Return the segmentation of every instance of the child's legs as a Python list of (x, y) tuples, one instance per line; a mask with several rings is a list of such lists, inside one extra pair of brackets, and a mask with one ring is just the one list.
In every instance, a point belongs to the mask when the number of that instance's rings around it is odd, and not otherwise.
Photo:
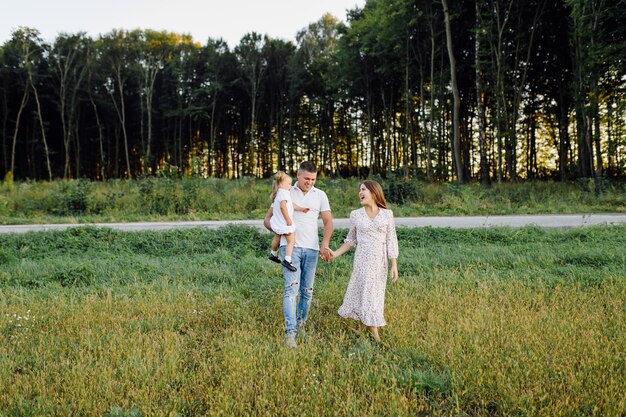
[(275, 234), (273, 240), (272, 239), (271, 250), (273, 251), (277, 251), (279, 247), (280, 240), (280, 236), (279, 234)]
[(291, 234), (287, 234), (283, 235), (285, 238), (287, 242), (285, 253), (286, 256), (291, 256), (295, 245), (295, 234), (293, 233), (289, 233)]

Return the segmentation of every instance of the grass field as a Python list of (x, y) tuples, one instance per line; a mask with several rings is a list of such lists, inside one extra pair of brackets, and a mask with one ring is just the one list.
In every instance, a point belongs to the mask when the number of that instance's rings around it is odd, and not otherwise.
[[(384, 344), (375, 344), (357, 323), (340, 319), (336, 313), (350, 274), (352, 257), (347, 255), (330, 264), (319, 264), (307, 336), (294, 351), (284, 348), (282, 309), (282, 279), (279, 267), (264, 258), (271, 236), (246, 227), (230, 227), (217, 231), (196, 229), (161, 232), (124, 232), (92, 228), (0, 236), (0, 415), (190, 416), (195, 415), (402, 415), (623, 416), (626, 412), (626, 227), (588, 228), (565, 231), (549, 231), (535, 228), (458, 230), (440, 229), (399, 229), (400, 282), (387, 288), (386, 315), (389, 325), (381, 331)], [(333, 247), (338, 245), (346, 231), (335, 231)]]
[[(226, 220), (263, 218), (270, 204), (271, 181), (245, 178), (239, 180), (188, 178), (177, 179), (148, 177), (136, 180), (112, 180), (107, 182), (67, 181), (1, 183), (0, 188), (0, 224), (120, 222), (174, 220)], [(545, 181), (495, 184), (488, 188), (475, 183), (461, 186), (454, 184), (434, 184), (401, 178), (379, 179), (396, 216), (500, 215), (509, 214), (553, 214), (613, 212), (626, 213), (626, 184), (623, 180), (589, 179), (560, 183)], [(335, 217), (346, 217), (358, 204), (359, 180), (320, 178), (316, 185), (327, 193)]]

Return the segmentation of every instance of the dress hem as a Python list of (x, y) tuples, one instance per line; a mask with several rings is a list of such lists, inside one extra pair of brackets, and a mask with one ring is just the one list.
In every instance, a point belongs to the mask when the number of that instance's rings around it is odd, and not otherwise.
[(358, 313), (352, 311), (350, 312), (346, 312), (338, 311), (338, 315), (344, 318), (347, 318), (356, 320), (367, 326), (381, 327), (386, 326), (387, 322), (383, 319), (384, 320), (380, 321), (375, 320), (370, 322), (369, 320), (361, 318)]

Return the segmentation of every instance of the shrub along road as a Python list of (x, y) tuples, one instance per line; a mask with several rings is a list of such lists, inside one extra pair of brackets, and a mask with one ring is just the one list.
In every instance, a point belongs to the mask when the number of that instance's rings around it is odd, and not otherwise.
[[(396, 217), (396, 225), (402, 227), (432, 227), (465, 228), (500, 227), (518, 227), (533, 226), (564, 229), (600, 225), (609, 225), (626, 224), (626, 214), (578, 214), (556, 215), (513, 215), (491, 216), (462, 216), (440, 217)], [(158, 222), (101, 223), (61, 224), (17, 225), (6, 225), (0, 226), (0, 233), (24, 233), (32, 231), (59, 230), (82, 226), (105, 227), (126, 231), (159, 230), (200, 227), (215, 229), (228, 225), (248, 225), (264, 231), (262, 220), (226, 220), (222, 221), (192, 221)], [(337, 218), (333, 220), (335, 228), (348, 228), (348, 218)]]

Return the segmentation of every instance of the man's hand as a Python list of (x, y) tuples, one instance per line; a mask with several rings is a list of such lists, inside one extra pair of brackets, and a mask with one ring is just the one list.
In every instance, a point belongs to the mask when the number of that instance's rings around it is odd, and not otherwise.
[(322, 248), (320, 252), (320, 256), (324, 261), (329, 262), (332, 260), (332, 252), (329, 247), (322, 247)]

